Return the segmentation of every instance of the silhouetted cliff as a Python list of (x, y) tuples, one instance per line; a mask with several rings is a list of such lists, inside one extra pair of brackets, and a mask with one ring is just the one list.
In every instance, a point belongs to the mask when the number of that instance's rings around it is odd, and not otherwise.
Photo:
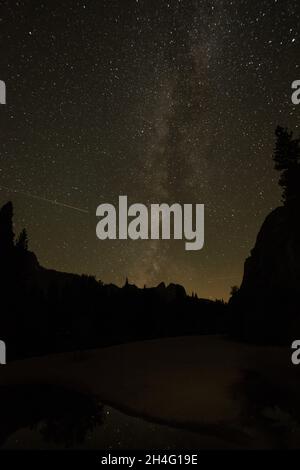
[(234, 310), (234, 318), (235, 326), (241, 336), (246, 339), (262, 342), (268, 342), (285, 343), (297, 338), (300, 325), (300, 213), (296, 208), (285, 205), (277, 208), (267, 216), (258, 234), (255, 246), (251, 252), (250, 257), (245, 261), (243, 281), (239, 290), (232, 298), (230, 303)]

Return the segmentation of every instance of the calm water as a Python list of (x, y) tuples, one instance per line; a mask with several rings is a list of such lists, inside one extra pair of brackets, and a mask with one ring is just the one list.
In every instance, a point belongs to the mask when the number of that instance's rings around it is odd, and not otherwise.
[[(101, 425), (97, 425), (93, 431), (87, 433), (83, 442), (79, 442), (66, 446), (70, 448), (95, 449), (142, 449), (147, 448), (171, 450), (203, 447), (204, 438), (197, 433), (182, 430), (166, 426), (148, 422), (141, 419), (129, 416), (110, 407), (104, 407), (105, 422)], [(65, 442), (55, 442), (51, 439), (45, 438), (43, 434), (43, 429), (45, 425), (42, 421), (35, 429), (23, 428), (12, 434), (7, 440), (2, 448), (11, 449), (57, 449), (66, 448)]]
[(134, 417), (109, 406), (103, 405), (97, 397), (72, 390), (54, 386), (37, 384), (33, 385), (0, 386), (0, 449), (104, 449), (109, 450), (120, 449), (191, 450), (203, 449), (259, 447), (268, 448), (298, 448), (300, 440), (300, 425), (287, 413), (277, 407), (265, 409), (265, 417), (261, 413), (253, 423), (253, 413), (251, 419), (252, 427), (246, 426), (240, 422), (236, 428), (225, 428), (216, 422), (214, 426), (197, 428), (196, 432), (188, 430), (151, 422), (138, 417)]
[(43, 385), (29, 386), (21, 386), (0, 388), (0, 400), (6, 400), (6, 406), (0, 410), (0, 446), (4, 449), (57, 449), (68, 448), (97, 449), (136, 449), (140, 448), (157, 449), (194, 449), (206, 447), (222, 446), (215, 438), (201, 435), (201, 434), (150, 422), (140, 418), (130, 416), (111, 407), (102, 405), (97, 398), (72, 391)]

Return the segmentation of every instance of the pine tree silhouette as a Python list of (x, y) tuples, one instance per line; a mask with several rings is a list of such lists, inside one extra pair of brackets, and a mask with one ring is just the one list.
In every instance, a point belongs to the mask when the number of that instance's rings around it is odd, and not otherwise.
[(282, 199), (285, 205), (298, 205), (300, 201), (300, 139), (293, 139), (293, 132), (289, 132), (287, 128), (283, 128), (279, 126), (275, 130), (276, 140), (276, 144), (273, 159), (275, 163), (275, 169), (281, 172), (279, 184), (283, 189)]
[(27, 251), (28, 249), (28, 238), (26, 229), (24, 228), (20, 233), (15, 245), (18, 250), (23, 251)]

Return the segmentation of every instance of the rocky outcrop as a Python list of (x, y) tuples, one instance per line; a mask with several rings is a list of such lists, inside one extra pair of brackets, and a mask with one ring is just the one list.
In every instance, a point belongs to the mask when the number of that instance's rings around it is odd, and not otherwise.
[(277, 208), (268, 215), (258, 234), (255, 246), (245, 263), (243, 280), (240, 289), (232, 298), (230, 303), (235, 313), (235, 321), (242, 336), (247, 339), (269, 342), (286, 342), (300, 336), (300, 211), (289, 207), (283, 206)]

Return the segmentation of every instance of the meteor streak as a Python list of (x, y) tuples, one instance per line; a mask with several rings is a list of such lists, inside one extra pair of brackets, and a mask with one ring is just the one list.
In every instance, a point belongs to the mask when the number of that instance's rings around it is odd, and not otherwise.
[(0, 185), (0, 189), (15, 193), (24, 195), (31, 198), (50, 203), (51, 204), (69, 209), (75, 210), (79, 212), (85, 213), (89, 213), (88, 210), (80, 208), (54, 200), (35, 195), (29, 192), (18, 190), (12, 189), (2, 185)]

